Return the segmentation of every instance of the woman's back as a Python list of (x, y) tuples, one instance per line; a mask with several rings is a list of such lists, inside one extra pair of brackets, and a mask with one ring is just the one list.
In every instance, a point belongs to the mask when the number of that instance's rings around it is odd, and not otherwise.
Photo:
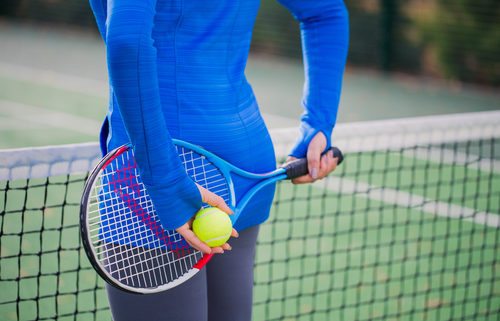
[[(253, 170), (269, 170), (273, 160), (271, 144), (251, 88), (245, 79), (244, 71), (248, 55), (253, 27), (259, 4), (257, 0), (245, 1), (159, 0), (156, 5), (156, 9), (152, 35), (154, 47), (156, 48), (158, 81), (161, 106), (171, 137), (180, 138), (201, 145), (244, 167), (250, 163), (234, 155), (247, 155), (258, 148), (265, 151), (260, 157), (266, 160), (262, 169), (253, 167)], [(123, 122), (116, 106), (110, 109), (110, 123), (113, 135), (110, 140), (110, 149), (122, 144), (129, 138), (119, 133), (124, 133)]]
[(157, 49), (161, 100), (164, 110), (172, 117), (177, 113), (182, 118), (174, 120), (183, 125), (183, 115), (196, 116), (209, 116), (212, 124), (228, 125), (228, 121), (224, 119), (224, 115), (237, 112), (253, 103), (253, 95), (244, 75), (244, 71), (248, 55), (253, 27), (259, 4), (259, 0), (243, 1), (228, 0), (222, 1), (206, 1), (202, 0), (184, 1), (162, 0), (158, 2), (153, 32), (154, 45)]

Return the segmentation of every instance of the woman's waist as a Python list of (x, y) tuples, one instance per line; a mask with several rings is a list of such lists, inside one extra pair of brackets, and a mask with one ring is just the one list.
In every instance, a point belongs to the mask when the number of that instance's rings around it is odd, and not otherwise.
[(166, 115), (172, 114), (199, 115), (210, 114), (216, 116), (220, 115), (224, 117), (233, 113), (248, 109), (258, 109), (258, 107), (252, 88), (244, 77), (234, 82), (216, 82), (213, 77), (209, 83), (204, 83), (201, 81), (193, 81), (186, 83), (179, 81), (170, 80), (168, 84), (160, 83), (160, 99), (163, 110)]
[(275, 163), (274, 151), (268, 130), (257, 106), (256, 103), (226, 115), (216, 115), (205, 112), (194, 114), (181, 114), (178, 123), (173, 124), (178, 126), (178, 131), (172, 133), (172, 137), (187, 141), (200, 146), (212, 152), (233, 164), (247, 170), (257, 172), (265, 172), (274, 169)]
[[(261, 115), (255, 98), (251, 95), (245, 99), (241, 99), (238, 104), (219, 106), (214, 101), (212, 105), (202, 105), (195, 103), (174, 105), (163, 109), (164, 118), (172, 138), (181, 139), (200, 146), (245, 169), (259, 172), (272, 170), (274, 165), (274, 151), (268, 130)], [(112, 108), (109, 116), (111, 129), (107, 147), (112, 148), (128, 142), (128, 139), (121, 116), (117, 108)], [(248, 155), (253, 155), (256, 160), (252, 160)], [(260, 161), (261, 165), (257, 165)]]

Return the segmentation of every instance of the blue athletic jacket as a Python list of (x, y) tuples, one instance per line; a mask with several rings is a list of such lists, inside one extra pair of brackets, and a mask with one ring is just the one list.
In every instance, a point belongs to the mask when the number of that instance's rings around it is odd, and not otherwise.
[[(196, 186), (183, 170), (170, 138), (179, 138), (201, 146), (244, 169), (255, 172), (266, 172), (275, 169), (274, 152), (268, 132), (261, 117), (253, 91), (244, 74), (253, 28), (260, 0), (90, 0), (99, 30), (106, 44), (110, 90), (109, 108), (103, 132), (105, 140), (104, 150), (110, 150), (128, 142), (132, 144), (142, 177), (164, 227), (172, 230), (187, 222), (202, 205), (201, 198)], [(301, 125), (301, 136), (290, 154), (297, 157), (305, 156), (308, 143), (319, 130), (329, 138), (335, 123), (348, 44), (348, 19), (343, 0), (280, 0), (300, 23), (306, 79), (302, 104), (304, 108)], [(253, 202), (241, 216), (235, 227), (240, 230), (262, 222), (268, 217), (273, 191), (272, 187), (256, 196)], [(236, 197), (250, 188), (251, 183), (242, 181), (236, 184)]]

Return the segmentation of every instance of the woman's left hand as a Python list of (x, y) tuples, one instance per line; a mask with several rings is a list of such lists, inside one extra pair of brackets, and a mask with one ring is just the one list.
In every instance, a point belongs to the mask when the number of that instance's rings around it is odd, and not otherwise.
[[(322, 132), (318, 132), (311, 141), (308, 146), (307, 155), (309, 174), (296, 178), (291, 181), (295, 184), (301, 184), (310, 183), (323, 178), (336, 169), (338, 158), (334, 158), (332, 150), (328, 151), (325, 155), (321, 155), (326, 147), (327, 141), (325, 136)], [(295, 157), (289, 156), (286, 161), (289, 162), (296, 159)]]
[[(190, 246), (206, 254), (216, 253), (221, 254), (225, 251), (231, 250), (231, 246), (227, 243), (223, 244), (222, 246), (211, 248), (197, 237), (192, 230), (193, 217), (187, 222), (175, 230), (180, 234), (181, 234)], [(203, 202), (218, 208), (230, 216), (234, 213), (225, 202), (223, 198), (219, 196), (198, 184), (196, 184), (200, 193)], [(233, 227), (231, 235), (233, 237), (239, 237), (238, 233)]]

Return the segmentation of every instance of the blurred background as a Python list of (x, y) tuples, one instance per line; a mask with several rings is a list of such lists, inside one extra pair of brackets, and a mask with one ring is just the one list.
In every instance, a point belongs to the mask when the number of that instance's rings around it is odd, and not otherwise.
[[(346, 2), (350, 16), (350, 49), (338, 122), (344, 122), (500, 109), (500, 2), (496, 0), (350, 0)], [(95, 141), (99, 127), (107, 108), (107, 80), (104, 48), (99, 36), (87, 0), (1, 0), (0, 5), (0, 148)], [(285, 9), (274, 0), (263, 0), (255, 28), (251, 55), (247, 71), (268, 124), (271, 128), (295, 126), (302, 110), (300, 104), (303, 79), (299, 29), (298, 24)]]
[[(380, 321), (455, 320), (496, 321), (500, 312), (500, 0), (345, 0), (350, 16), (350, 46), (337, 127), (332, 141), (346, 153), (346, 160), (334, 174), (312, 185), (279, 184), (269, 221), (261, 226), (255, 263), (254, 320), (319, 321), (343, 320)], [(0, 0), (0, 320), (110, 320), (104, 284), (96, 275), (83, 253), (79, 236), (79, 213), (82, 188), (89, 171), (100, 156), (96, 142), (99, 129), (107, 110), (108, 91), (105, 52), (87, 0)], [(295, 131), (302, 109), (300, 104), (304, 80), (298, 24), (276, 0), (262, 0), (254, 31), (251, 53), (246, 73), (254, 89), (267, 123), (273, 130), (278, 160), (284, 159), (294, 141)], [(84, 143), (72, 146), (2, 150), (8, 148)]]

